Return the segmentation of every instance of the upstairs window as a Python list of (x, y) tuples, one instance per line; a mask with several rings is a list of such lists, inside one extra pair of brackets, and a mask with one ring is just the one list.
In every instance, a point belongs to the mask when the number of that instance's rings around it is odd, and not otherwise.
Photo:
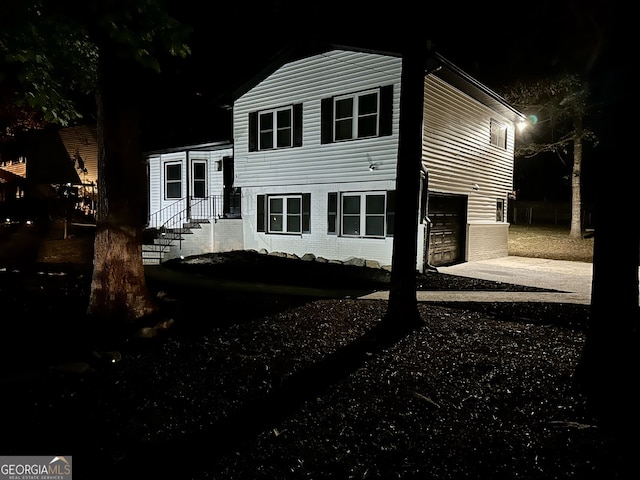
[(292, 146), (292, 107), (259, 113), (258, 118), (259, 123), (258, 127), (259, 135), (259, 150), (265, 150), (274, 148), (283, 148)]
[(302, 104), (296, 104), (258, 112), (253, 112), (249, 114), (249, 151), (266, 150), (295, 147), (302, 145)]
[(373, 137), (391, 135), (392, 131), (393, 86), (389, 85), (379, 88), (323, 99), (321, 103), (321, 143), (328, 143)]
[(378, 132), (379, 100), (379, 90), (378, 90), (343, 97), (338, 97), (334, 99), (334, 120), (335, 124), (334, 133), (334, 141), (347, 140), (377, 136)]
[(182, 163), (165, 163), (165, 199), (178, 199), (182, 198)]
[(507, 149), (507, 127), (494, 119), (491, 119), (490, 126), (490, 144), (503, 149)]

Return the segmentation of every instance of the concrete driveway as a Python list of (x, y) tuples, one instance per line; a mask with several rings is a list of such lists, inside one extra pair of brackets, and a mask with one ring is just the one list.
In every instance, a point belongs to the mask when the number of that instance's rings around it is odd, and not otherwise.
[(556, 292), (548, 292), (532, 293), (528, 292), (512, 293), (508, 295), (504, 292), (494, 301), (533, 301), (590, 304), (591, 296), (592, 270), (593, 266), (591, 263), (535, 258), (511, 256), (501, 258), (462, 263), (437, 269), (442, 273), (457, 275), (554, 290)]
[[(591, 297), (592, 263), (587, 263), (512, 256), (500, 258), (462, 263), (445, 267), (437, 267), (440, 273), (535, 287), (554, 290), (554, 292), (511, 292), (489, 291), (458, 292), (440, 291), (421, 291), (417, 293), (418, 301), (435, 301), (522, 302), (548, 302), (571, 303), (589, 305)], [(361, 298), (388, 298), (388, 292), (376, 292)]]

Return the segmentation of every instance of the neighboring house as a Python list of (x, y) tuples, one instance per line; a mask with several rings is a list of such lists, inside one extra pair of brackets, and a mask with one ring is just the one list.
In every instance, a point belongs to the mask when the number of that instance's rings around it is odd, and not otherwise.
[[(282, 58), (233, 94), (233, 188), (241, 192), (242, 244), (244, 249), (275, 251), (343, 260), (356, 256), (391, 266), (392, 260), (402, 63), (400, 55), (344, 48), (333, 48), (296, 58)], [(526, 118), (495, 93), (434, 52), (426, 62), (424, 93), (423, 149), (416, 269), (507, 255), (508, 226), (505, 211), (513, 185), (514, 140), (516, 125)], [(164, 177), (151, 176), (151, 188), (168, 192), (167, 171)], [(185, 186), (193, 181), (186, 173)]]
[(19, 203), (24, 196), (26, 182), (24, 175), (20, 175), (19, 171), (25, 169), (20, 167), (24, 167), (24, 163), (21, 164), (17, 163), (8, 163), (2, 167), (0, 162), (0, 223), (11, 222), (13, 213), (22, 213), (17, 211), (19, 208)]
[(75, 168), (79, 178), (79, 183), (75, 185), (78, 189), (79, 208), (87, 214), (94, 214), (95, 210), (94, 206), (97, 199), (98, 160), (97, 130), (95, 125), (80, 125), (58, 129), (58, 135), (70, 158)]
[(60, 206), (56, 201), (62, 197), (74, 203), (71, 207), (83, 208), (86, 214), (93, 214), (93, 206), (97, 191), (97, 144), (95, 127), (79, 126), (78, 127), (54, 128), (30, 132), (19, 137), (11, 148), (3, 152), (0, 162), (0, 175), (3, 179), (0, 189), (0, 205), (3, 216), (24, 219), (35, 217), (40, 218), (57, 214)]

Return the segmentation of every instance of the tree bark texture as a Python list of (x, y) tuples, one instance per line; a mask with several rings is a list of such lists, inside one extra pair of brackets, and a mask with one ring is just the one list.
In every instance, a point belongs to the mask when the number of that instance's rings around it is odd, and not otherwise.
[(582, 152), (583, 148), (582, 137), (582, 120), (581, 116), (577, 116), (574, 120), (573, 153), (573, 161), (571, 187), (572, 188), (571, 213), (571, 219), (570, 238), (581, 238), (582, 234), (582, 216), (581, 185), (582, 179), (581, 175), (582, 167)]
[(98, 123), (98, 187), (97, 224), (94, 253), (94, 261), (88, 312), (90, 316), (112, 321), (131, 322), (156, 311), (157, 307), (153, 301), (147, 288), (142, 259), (142, 233), (145, 209), (146, 173), (142, 158), (140, 142), (138, 101), (140, 76), (139, 67), (132, 61), (123, 61), (108, 41), (101, 44), (100, 55), (99, 84), (97, 99)]
[(398, 155), (396, 185), (396, 211), (390, 289), (386, 321), (397, 326), (415, 326), (421, 322), (417, 307), (416, 281), (417, 233), (421, 166), (422, 156), (422, 138), (424, 98), (424, 82), (426, 59), (426, 43), (418, 41), (405, 47), (403, 52), (400, 106)]

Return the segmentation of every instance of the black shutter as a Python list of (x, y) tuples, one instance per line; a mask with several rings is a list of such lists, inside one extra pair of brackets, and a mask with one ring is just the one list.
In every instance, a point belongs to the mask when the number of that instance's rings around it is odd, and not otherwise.
[(257, 143), (258, 136), (258, 116), (257, 112), (250, 112), (249, 115), (249, 140), (248, 151), (258, 151), (258, 141)]
[(302, 146), (302, 139), (303, 125), (302, 123), (303, 119), (303, 115), (302, 104), (295, 104), (293, 107), (293, 146), (298, 147)]
[(389, 85), (381, 87), (380, 98), (380, 136), (387, 136), (392, 134), (393, 116), (393, 85)]
[(333, 98), (326, 98), (321, 100), (321, 143), (324, 144), (333, 142)]
[(337, 234), (337, 192), (328, 192), (327, 215), (327, 233), (333, 235)]
[(257, 219), (256, 223), (258, 232), (265, 232), (265, 195), (257, 195)]
[(311, 193), (306, 193), (302, 195), (302, 233), (310, 233), (310, 211), (311, 205), (310, 201)]
[(386, 236), (391, 238), (394, 234), (394, 230), (396, 203), (395, 199), (396, 195), (395, 189), (387, 192), (386, 213)]

